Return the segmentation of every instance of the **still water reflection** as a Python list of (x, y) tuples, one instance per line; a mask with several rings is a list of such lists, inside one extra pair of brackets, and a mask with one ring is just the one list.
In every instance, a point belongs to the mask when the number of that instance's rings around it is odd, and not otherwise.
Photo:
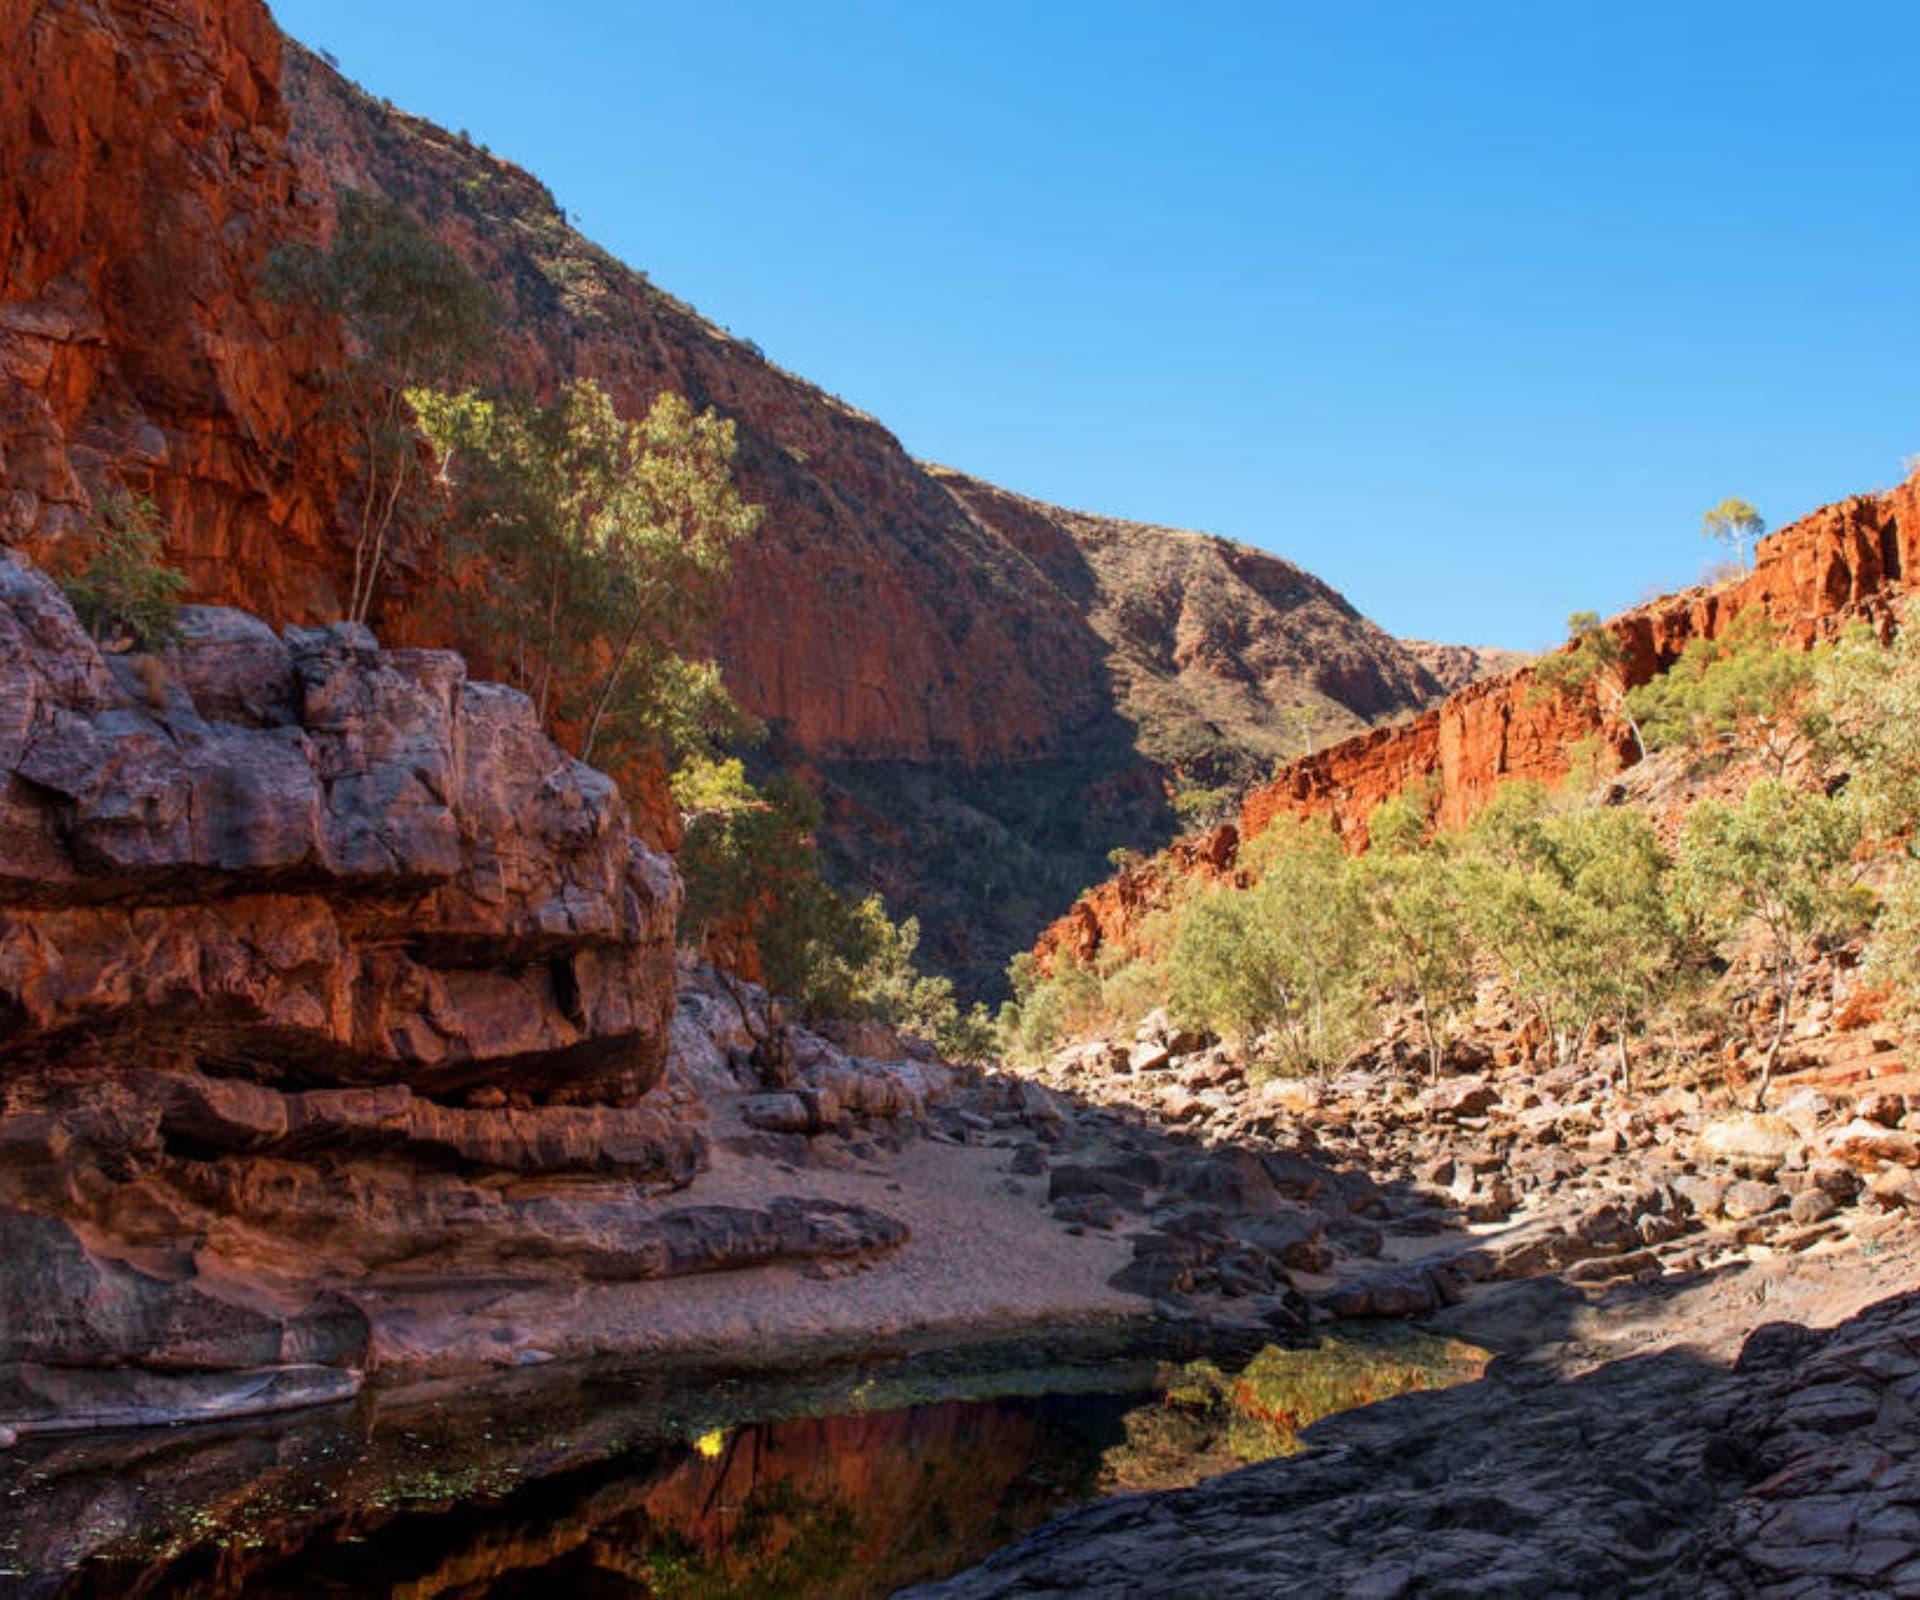
[(1110, 1352), (1093, 1364), (1030, 1344), (768, 1378), (575, 1372), (368, 1392), (351, 1405), (227, 1427), (27, 1441), (0, 1459), (0, 1593), (34, 1597), (390, 1597), (394, 1600), (700, 1599), (729, 1595), (864, 1597), (962, 1569), (1061, 1511), (1108, 1493), (1174, 1486), (1298, 1448), (1296, 1433), (1318, 1417), (1406, 1390), (1471, 1380), (1485, 1358), (1463, 1346), (1405, 1335), (1327, 1341), (1313, 1350), (1264, 1349), (1248, 1361), (1179, 1363)]

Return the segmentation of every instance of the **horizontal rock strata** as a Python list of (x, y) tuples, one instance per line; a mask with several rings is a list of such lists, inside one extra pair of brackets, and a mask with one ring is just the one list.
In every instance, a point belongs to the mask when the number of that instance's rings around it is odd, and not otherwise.
[[(455, 655), (381, 648), (363, 627), (273, 629), (240, 611), (188, 607), (176, 642), (154, 657), (103, 655), (44, 573), (0, 551), (0, 1422), (16, 1432), (94, 1417), (137, 1420), (289, 1405), (352, 1391), (347, 1373), (383, 1359), (382, 1319), (407, 1297), (460, 1284), (548, 1285), (556, 1305), (584, 1285), (880, 1251), (901, 1243), (905, 1228), (876, 1212), (795, 1198), (742, 1207), (669, 1204), (706, 1164), (705, 1107), (694, 1083), (665, 1077), (674, 1035), (676, 872), (636, 838), (613, 783), (553, 746), (523, 695), (469, 679)], [(835, 1082), (823, 1060), (818, 1093), (856, 1110), (902, 1110), (906, 1089), (892, 1080)]]

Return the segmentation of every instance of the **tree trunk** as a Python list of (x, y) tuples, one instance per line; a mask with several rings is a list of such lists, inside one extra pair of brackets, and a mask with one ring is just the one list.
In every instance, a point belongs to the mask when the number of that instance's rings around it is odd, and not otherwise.
[(1760, 1078), (1751, 1108), (1757, 1112), (1764, 1110), (1765, 1100), (1790, 1026), (1793, 983), (1795, 975), (1790, 968), (1783, 967), (1778, 970), (1776, 980), (1779, 996), (1778, 1017), (1773, 1037), (1764, 1058)]
[(617, 651), (599, 690), (582, 742), (580, 758), (583, 762), (590, 762), (602, 721), (636, 643), (642, 623), (636, 619)]
[(1440, 1080), (1443, 1054), (1442, 1042), (1433, 1021), (1430, 1001), (1422, 1000), (1422, 1022), (1427, 1044), (1431, 1082), (1436, 1086)]
[(773, 1017), (771, 995), (769, 999), (767, 1026), (763, 1029), (757, 1027), (745, 999), (743, 987), (732, 973), (716, 962), (712, 964), (712, 970), (738, 1011), (744, 1029), (753, 1041), (751, 1061), (757, 1076), (764, 1087), (778, 1089), (790, 1087), (793, 1079), (787, 1046), (786, 1028)]

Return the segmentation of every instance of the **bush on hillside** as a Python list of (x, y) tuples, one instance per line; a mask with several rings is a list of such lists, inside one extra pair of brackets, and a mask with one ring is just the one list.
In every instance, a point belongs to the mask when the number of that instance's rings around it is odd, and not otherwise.
[(1684, 748), (1696, 766), (1725, 763), (1736, 755), (1756, 756), (1771, 775), (1779, 779), (1810, 747), (1805, 704), (1817, 670), (1814, 656), (1782, 645), (1779, 629), (1756, 607), (1740, 613), (1717, 638), (1696, 637), (1686, 645), (1679, 659), (1666, 671), (1628, 694), (1627, 698), (1650, 750)]

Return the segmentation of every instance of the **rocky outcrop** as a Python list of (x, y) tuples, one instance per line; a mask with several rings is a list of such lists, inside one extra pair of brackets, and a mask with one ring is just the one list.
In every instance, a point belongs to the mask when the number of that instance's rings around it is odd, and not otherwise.
[(1277, 759), (1426, 705), (1444, 691), (1411, 649), (1366, 619), (1328, 585), (1277, 556), (1219, 537), (1068, 510), (1028, 499), (946, 468), (928, 468), (976, 517), (1024, 554), (1078, 605), (1105, 646), (1104, 662), (1121, 715), (1137, 729), (1141, 751), (1192, 776), (1219, 778), (1264, 775)]
[[(241, 1064), (245, 1075), (286, 1085), (393, 1086), (443, 1097), (514, 1074), (522, 1098), (557, 1102), (634, 1100), (657, 1083), (666, 1055), (678, 882), (668, 861), (633, 843), (626, 808), (608, 779), (559, 753), (541, 732), (525, 696), (468, 680), (456, 655), (380, 649), (366, 630), (346, 625), (276, 634), (243, 612), (191, 609), (180, 645), (138, 669), (100, 655), (45, 575), (0, 552), (0, 658), (6, 710), (1, 730), (0, 982), (8, 1061), (64, 1067), (79, 1048), (116, 1072), (159, 1065), (169, 1053)], [(281, 1119), (299, 1128), (298, 1096)]]
[(966, 1575), (910, 1593), (934, 1600), (1007, 1595), (1325, 1594), (1454, 1597), (1506, 1594), (1705, 1596), (1899, 1594), (1920, 1584), (1920, 1416), (1920, 1295), (1889, 1299), (1826, 1333), (1780, 1322), (1758, 1328), (1729, 1372), (1686, 1350), (1619, 1361), (1569, 1382), (1536, 1368), (1498, 1363), (1481, 1383), (1391, 1400), (1318, 1423), (1304, 1433), (1305, 1455), (1266, 1463), (1172, 1494), (1124, 1496), (1069, 1515)]
[[(1441, 826), (1462, 826), (1505, 783), (1523, 778), (1554, 782), (1565, 776), (1580, 741), (1597, 738), (1623, 764), (1635, 757), (1625, 730), (1604, 719), (1597, 702), (1540, 693), (1528, 668), (1471, 684), (1434, 709), (1393, 726), (1374, 729), (1297, 760), (1246, 797), (1232, 842), (1254, 839), (1280, 816), (1325, 817), (1354, 848), (1365, 847), (1367, 819), (1376, 806), (1419, 780), (1431, 785)], [(1885, 493), (1853, 496), (1788, 525), (1761, 543), (1751, 573), (1653, 601), (1604, 624), (1619, 639), (1630, 682), (1641, 684), (1670, 665), (1693, 638), (1716, 636), (1738, 613), (1758, 607), (1791, 641), (1805, 646), (1831, 637), (1850, 619), (1885, 627), (1920, 558), (1920, 478)], [(1232, 865), (1222, 834), (1205, 841), (1185, 841), (1167, 855), (1092, 889), (1038, 943), (1043, 960), (1062, 950), (1086, 961), (1106, 943), (1127, 944), (1143, 913), (1165, 903), (1176, 880), (1193, 872), (1217, 876)]]
[[(188, 608), (178, 642), (157, 658), (103, 657), (44, 574), (0, 552), (0, 1424), (18, 1432), (105, 1417), (139, 1421), (335, 1396), (345, 1373), (409, 1348), (409, 1294), (475, 1277), (560, 1301), (584, 1284), (663, 1278), (772, 1261), (863, 1256), (899, 1244), (904, 1227), (862, 1207), (799, 1197), (713, 1205), (671, 1202), (705, 1163), (704, 1105), (691, 1084), (664, 1080), (672, 1037), (678, 880), (669, 862), (636, 841), (616, 787), (551, 744), (523, 695), (469, 679), (457, 656), (383, 648), (360, 626), (274, 630), (236, 610)], [(837, 1058), (841, 1075), (840, 1100), (861, 1100), (865, 1081)]]
[(1449, 695), (1485, 678), (1503, 676), (1524, 666), (1529, 658), (1525, 652), (1495, 647), (1468, 646), (1402, 638), (1399, 643), (1429, 674), (1443, 692)]

